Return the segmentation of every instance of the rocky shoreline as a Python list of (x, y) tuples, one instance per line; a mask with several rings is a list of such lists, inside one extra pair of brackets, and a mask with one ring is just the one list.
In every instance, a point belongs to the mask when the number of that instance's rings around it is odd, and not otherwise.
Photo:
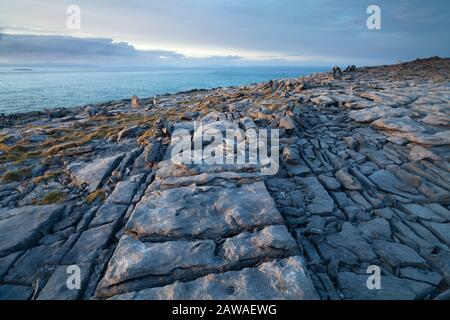
[[(437, 57), (388, 66), (351, 69), (339, 75), (324, 73), (245, 86), (200, 90), (65, 109), (0, 116), (0, 299), (414, 299), (441, 299), (450, 297), (450, 124), (450, 60)], [(184, 165), (171, 162), (172, 135), (179, 127), (194, 132), (194, 122), (200, 120), (206, 129), (279, 129), (280, 167), (276, 175), (262, 175), (257, 165)], [(74, 265), (81, 269), (81, 289), (71, 291), (67, 286), (67, 268)], [(368, 289), (368, 266), (378, 266), (381, 272), (381, 289)]]

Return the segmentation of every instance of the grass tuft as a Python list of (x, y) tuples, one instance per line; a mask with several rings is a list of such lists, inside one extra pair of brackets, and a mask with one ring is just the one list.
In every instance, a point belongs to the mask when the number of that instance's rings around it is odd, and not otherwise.
[(90, 204), (98, 200), (103, 201), (106, 199), (106, 196), (104, 191), (100, 189), (101, 190), (97, 190), (91, 193), (86, 197), (86, 201)]
[(0, 181), (9, 183), (7, 182), (21, 181), (26, 179), (30, 177), (31, 175), (31, 170), (30, 166), (25, 168), (18, 169), (4, 173)]
[(66, 198), (66, 193), (64, 193), (60, 191), (53, 191), (49, 193), (38, 203), (42, 205), (43, 205), (59, 203), (63, 202)]

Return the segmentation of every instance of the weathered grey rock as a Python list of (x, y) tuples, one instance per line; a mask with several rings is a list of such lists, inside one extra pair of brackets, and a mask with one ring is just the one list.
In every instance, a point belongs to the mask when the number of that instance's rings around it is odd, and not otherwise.
[(426, 221), (441, 222), (445, 222), (445, 219), (443, 218), (432, 210), (428, 208), (418, 204), (412, 203), (408, 204), (403, 204), (399, 205), (399, 208), (410, 215), (414, 218), (419, 218)]
[(370, 274), (365, 275), (348, 272), (339, 272), (337, 279), (340, 288), (344, 295), (345, 299), (360, 300), (413, 300), (419, 297), (419, 293), (412, 288), (410, 283), (404, 279), (398, 278), (391, 276), (382, 276), (381, 281), (381, 289), (369, 289), (367, 286), (367, 281)]
[(260, 173), (256, 173), (250, 172), (251, 173), (241, 172), (218, 172), (216, 173), (204, 173), (193, 176), (175, 177), (170, 177), (163, 180), (157, 180), (151, 185), (149, 190), (161, 190), (171, 188), (183, 187), (192, 185), (196, 185), (198, 186), (208, 184), (215, 184), (214, 181), (225, 181), (225, 180), (230, 182), (235, 181), (241, 184), (245, 184), (250, 182), (254, 182), (262, 180), (262, 177)]
[(354, 110), (349, 112), (348, 116), (353, 120), (357, 122), (371, 122), (378, 119), (383, 118), (395, 118), (404, 116), (412, 114), (410, 110), (403, 108), (394, 108), (387, 106), (375, 106), (375, 107), (358, 110)]
[(361, 232), (365, 236), (370, 239), (378, 239), (391, 240), (391, 229), (388, 221), (383, 218), (375, 218), (375, 219), (365, 222), (360, 223), (358, 227)]
[(407, 132), (414, 132), (419, 131), (419, 132), (423, 130), (421, 126), (416, 123), (413, 119), (408, 116), (405, 116), (400, 118), (393, 118), (379, 119), (373, 122), (372, 121), (372, 125), (378, 128), (383, 129), (396, 131)]
[(410, 247), (416, 249), (414, 250), (419, 250), (419, 248), (430, 248), (434, 245), (425, 240), (420, 237), (405, 224), (401, 222), (397, 219), (393, 218), (390, 222), (392, 226), (392, 230), (394, 231), (394, 236), (399, 239)]
[(96, 259), (101, 251), (106, 248), (115, 232), (117, 223), (112, 221), (111, 223), (87, 230), (82, 233), (75, 244), (72, 248), (63, 259), (62, 263), (66, 265), (76, 264), (79, 263), (93, 261)]
[(88, 163), (81, 162), (71, 163), (68, 167), (68, 169), (73, 178), (75, 183), (79, 185), (86, 184), (89, 186), (89, 192), (92, 192), (99, 188), (110, 175), (120, 162), (124, 155), (125, 154), (120, 154), (114, 156), (98, 159)]
[(134, 137), (138, 135), (144, 131), (145, 129), (141, 127), (137, 126), (131, 126), (133, 127), (126, 128), (119, 132), (117, 136), (117, 141), (119, 141), (128, 138)]
[(56, 243), (60, 241), (64, 241), (66, 238), (59, 234), (48, 234), (44, 236), (39, 240), (39, 244), (44, 245), (51, 245)]
[(358, 166), (361, 172), (362, 173), (367, 176), (380, 169), (379, 167), (372, 162), (368, 161), (367, 161)]
[(444, 126), (448, 127), (448, 120), (450, 115), (449, 115), (447, 111), (447, 114), (437, 112), (433, 114), (429, 114), (422, 118), (421, 121), (427, 124), (439, 126)]
[[(160, 285), (180, 279), (187, 279), (214, 271), (223, 271), (253, 263), (269, 258), (281, 258), (292, 255), (297, 254), (297, 244), (287, 231), (286, 226), (269, 226), (256, 233), (243, 233), (228, 239), (224, 242), (220, 251), (212, 240), (189, 241), (171, 241), (159, 243), (145, 243), (127, 236), (122, 237), (118, 246), (110, 262), (106, 273), (101, 283), (99, 293), (106, 296), (110, 295), (115, 292), (136, 290), (146, 285)], [(131, 283), (130, 280), (146, 277)], [(115, 288), (108, 288), (115, 285)]]
[(116, 186), (114, 190), (109, 197), (108, 196), (107, 202), (115, 204), (125, 205), (129, 205), (130, 204), (137, 189), (138, 185), (137, 183), (129, 180), (124, 180), (126, 181), (119, 181)]
[(419, 195), (419, 192), (415, 189), (403, 183), (399, 180), (391, 173), (385, 170), (380, 170), (369, 176), (370, 180), (377, 185), (377, 187), (386, 192), (399, 195), (411, 199), (422, 199), (423, 197)]
[(416, 188), (420, 187), (421, 180), (420, 176), (412, 174), (405, 170), (404, 170), (397, 165), (388, 165), (385, 169), (392, 173), (403, 182), (409, 186)]
[(244, 130), (253, 129), (257, 128), (256, 125), (252, 119), (248, 117), (244, 117), (239, 119), (239, 123)]
[[(387, 153), (382, 150), (372, 150), (368, 152), (367, 151), (367, 156), (371, 162), (375, 163), (377, 165), (382, 168), (385, 168), (386, 166), (394, 164), (394, 162), (391, 157), (389, 157)], [(402, 162), (398, 163), (399, 164)]]
[(63, 265), (56, 268), (39, 294), (36, 300), (76, 300), (82, 298), (83, 291), (86, 286), (88, 280), (90, 275), (91, 264), (80, 264), (76, 266), (80, 268), (80, 289), (72, 288), (74, 289), (69, 289), (68, 285), (67, 285), (70, 280), (69, 278), (74, 274), (72, 269), (69, 269), (70, 266)]
[(393, 267), (405, 267), (409, 266), (422, 268), (426, 268), (427, 264), (425, 260), (414, 251), (414, 250), (407, 246), (399, 243), (394, 242), (390, 242), (382, 240), (373, 240), (373, 247), (375, 251), (382, 259), (388, 263)]
[(404, 268), (400, 269), (399, 276), (403, 278), (407, 278), (413, 280), (424, 282), (437, 286), (440, 284), (443, 279), (442, 275), (441, 275), (437, 272), (409, 267)]
[(339, 189), (341, 185), (337, 180), (332, 177), (323, 175), (321, 175), (317, 178), (319, 178), (320, 182), (324, 185), (327, 190), (335, 191)]
[(242, 262), (254, 259), (284, 257), (298, 254), (297, 244), (284, 225), (275, 225), (266, 227), (259, 232), (251, 233), (245, 232), (231, 238), (227, 238), (222, 247), (224, 257), (228, 263)]
[(368, 242), (362, 237), (357, 228), (348, 222), (344, 222), (342, 226), (342, 230), (338, 233), (326, 236), (327, 243), (336, 248), (342, 247), (349, 250), (357, 256), (361, 261), (368, 262), (372, 262), (376, 261), (377, 257)]
[(439, 223), (424, 221), (423, 223), (439, 240), (445, 244), (450, 247), (450, 223)]
[(292, 118), (288, 116), (281, 117), (279, 127), (284, 129), (291, 130), (296, 128), (296, 126), (295, 122)]
[(53, 232), (57, 232), (63, 230), (64, 230), (74, 225), (82, 218), (84, 214), (83, 210), (73, 210), (69, 215), (57, 222), (53, 225)]
[(442, 300), (447, 301), (445, 300), (450, 300), (450, 289), (449, 289), (445, 291), (440, 294), (433, 299), (435, 300)]
[(236, 173), (259, 173), (260, 169), (258, 166), (250, 164), (193, 164), (177, 163), (171, 160), (165, 160), (158, 163), (158, 169), (155, 176), (156, 180), (165, 180), (180, 177), (188, 177), (197, 176), (204, 173), (208, 174), (215, 173)]
[(232, 271), (220, 274), (212, 274), (198, 279), (191, 282), (179, 282), (160, 288), (153, 288), (114, 297), (116, 299), (157, 300), (164, 299), (175, 300), (186, 299), (211, 300), (240, 299), (257, 300), (276, 299), (305, 300), (310, 299), (315, 300), (319, 298), (310, 278), (307, 275), (303, 261), (298, 257), (291, 257), (291, 258), (278, 261), (268, 262), (263, 264), (257, 268), (251, 268), (238, 271)]
[(307, 177), (305, 178), (299, 178), (298, 180), (302, 186), (302, 192), (304, 193), (307, 200), (306, 205), (306, 210), (312, 214), (325, 214), (333, 212), (335, 206), (333, 200), (315, 177)]
[(318, 244), (318, 250), (323, 258), (328, 261), (335, 260), (340, 262), (349, 266), (355, 266), (360, 264), (357, 256), (347, 249), (340, 247), (336, 250), (336, 248), (332, 246), (325, 241)]
[(52, 261), (53, 259), (58, 253), (61, 247), (62, 242), (51, 245), (43, 245), (32, 248), (22, 255), (20, 257), (9, 270), (8, 274), (3, 277), (9, 284), (32, 285), (35, 276), (41, 267), (51, 264), (53, 262), (57, 263), (60, 261)]
[[(0, 192), (9, 191), (11, 191), (9, 192), (16, 190), (18, 186), (19, 188), (20, 182), (16, 181), (12, 182), (6, 183), (2, 183), (0, 186)], [(1, 214), (0, 216), (1, 218)]]
[(145, 147), (143, 154), (144, 159), (146, 163), (151, 164), (158, 160), (160, 149), (161, 151), (161, 144), (159, 141), (153, 140)]
[(449, 210), (445, 208), (441, 205), (437, 203), (430, 203), (432, 204), (427, 204), (424, 206), (432, 210), (436, 213), (440, 215), (440, 216), (448, 221), (450, 221), (450, 210)]
[(16, 252), (2, 258), (0, 258), (0, 279), (7, 273), (9, 269), (21, 254), (23, 254), (23, 251), (19, 251), (21, 252)]
[[(216, 248), (215, 242), (211, 240), (189, 241), (171, 241), (159, 243), (145, 243), (123, 235), (116, 250), (108, 265), (108, 268), (104, 277), (100, 283), (98, 293), (101, 296), (110, 296), (119, 292), (126, 292), (135, 289), (140, 289), (147, 284), (151, 286), (159, 286), (178, 279), (179, 277), (200, 274), (206, 270), (218, 270), (223, 264), (223, 260), (219, 259), (215, 254)], [(131, 279), (146, 277), (146, 280), (142, 279), (137, 283), (130, 283)], [(128, 283), (120, 284), (128, 279)], [(115, 289), (110, 287), (116, 285)]]
[(6, 215), (10, 218), (0, 220), (0, 256), (4, 256), (12, 252), (25, 249), (37, 243), (41, 237), (51, 229), (53, 225), (60, 217), (64, 209), (64, 205), (60, 204), (53, 204), (55, 205), (35, 206), (29, 206), (8, 211)]
[(342, 208), (347, 207), (349, 204), (349, 200), (346, 194), (347, 193), (341, 192), (333, 192), (332, 194), (334, 199), (339, 207)]
[(356, 191), (349, 191), (348, 194), (349, 194), (351, 199), (359, 206), (363, 208), (367, 211), (373, 209), (373, 206), (367, 201), (365, 197), (362, 196), (360, 192)]
[(97, 211), (96, 215), (92, 221), (89, 225), (91, 228), (94, 227), (106, 224), (111, 222), (118, 221), (124, 216), (126, 212), (128, 207), (125, 205), (114, 204), (110, 203), (106, 203)]
[(91, 208), (86, 212), (84, 214), (78, 224), (76, 228), (76, 232), (79, 232), (85, 230), (94, 218), (99, 207), (98, 206), (94, 206)]
[(337, 179), (342, 185), (345, 189), (352, 190), (361, 190), (363, 189), (361, 183), (354, 177), (350, 174), (349, 173), (347, 168), (342, 168), (342, 169), (336, 172), (335, 175)]
[(295, 164), (287, 163), (285, 165), (286, 169), (289, 176), (301, 176), (312, 172), (311, 171), (308, 167), (309, 166), (305, 165), (303, 162), (299, 164)]
[(33, 294), (33, 290), (31, 286), (8, 285), (0, 285), (0, 300), (26, 300), (30, 299)]
[(295, 146), (285, 146), (283, 150), (283, 156), (288, 163), (297, 164), (301, 163), (300, 162), (300, 154), (297, 147)]
[(311, 102), (318, 105), (322, 105), (325, 106), (334, 104), (335, 102), (332, 98), (324, 95), (319, 96), (314, 98), (311, 98)]
[(194, 186), (151, 192), (145, 195), (132, 214), (126, 226), (127, 233), (150, 239), (168, 238), (172, 239), (191, 238), (214, 238), (239, 232), (246, 229), (251, 230), (257, 227), (272, 224), (280, 224), (283, 220), (275, 206), (274, 202), (268, 193), (263, 182), (257, 182), (252, 184), (244, 185), (238, 188), (227, 188), (216, 186), (198, 187)]
[(425, 159), (429, 159), (438, 161), (442, 159), (441, 158), (433, 152), (424, 148), (424, 147), (417, 145), (416, 145), (410, 150), (409, 157), (412, 161), (419, 161)]
[(420, 144), (429, 145), (439, 146), (446, 145), (450, 144), (450, 130), (445, 130), (447, 131), (437, 132), (433, 134), (416, 131), (412, 132), (391, 132), (390, 134), (398, 137), (407, 139), (408, 141)]
[[(134, 161), (133, 168), (137, 169), (141, 169), (145, 166), (144, 159), (142, 153), (144, 149), (143, 147), (139, 147), (134, 149), (129, 152), (127, 152), (113, 173), (114, 175), (119, 177), (122, 178), (125, 173), (126, 170)], [(136, 158), (140, 157), (142, 161), (138, 161)]]
[(64, 157), (69, 156), (73, 156), (81, 154), (88, 153), (94, 150), (94, 147), (92, 146), (79, 146), (81, 147), (70, 148), (61, 150), (58, 154), (58, 156)]
[(312, 234), (316, 234), (320, 235), (324, 233), (325, 221), (324, 219), (319, 216), (313, 216), (309, 222), (305, 230), (306, 233)]

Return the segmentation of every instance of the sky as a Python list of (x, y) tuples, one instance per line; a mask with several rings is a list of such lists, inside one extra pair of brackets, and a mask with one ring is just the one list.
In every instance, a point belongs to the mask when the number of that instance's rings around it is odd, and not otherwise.
[[(450, 52), (450, 0), (444, 0), (334, 0), (120, 0), (0, 0), (0, 63), (20, 64), (25, 63), (60, 63), (171, 66), (246, 65), (283, 65), (316, 66), (340, 64), (372, 65), (397, 62), (438, 55), (448, 57)], [(381, 30), (368, 30), (366, 21), (370, 15), (366, 12), (369, 5), (378, 5), (380, 9)], [(80, 7), (80, 29), (67, 28), (67, 20), (72, 16), (66, 12), (70, 4)]]

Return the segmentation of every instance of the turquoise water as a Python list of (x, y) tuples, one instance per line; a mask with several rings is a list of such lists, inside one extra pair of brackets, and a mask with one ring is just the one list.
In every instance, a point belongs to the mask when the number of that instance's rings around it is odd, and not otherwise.
[(0, 68), (0, 113), (13, 113), (61, 107), (70, 107), (129, 98), (134, 94), (140, 97), (148, 97), (159, 94), (172, 93), (193, 89), (249, 84), (278, 78), (297, 77), (317, 72), (325, 71), (325, 68), (315, 67), (249, 67), (227, 68), (191, 68), (185, 69), (163, 68), (129, 68), (81, 67), (13, 67), (4, 67)]

